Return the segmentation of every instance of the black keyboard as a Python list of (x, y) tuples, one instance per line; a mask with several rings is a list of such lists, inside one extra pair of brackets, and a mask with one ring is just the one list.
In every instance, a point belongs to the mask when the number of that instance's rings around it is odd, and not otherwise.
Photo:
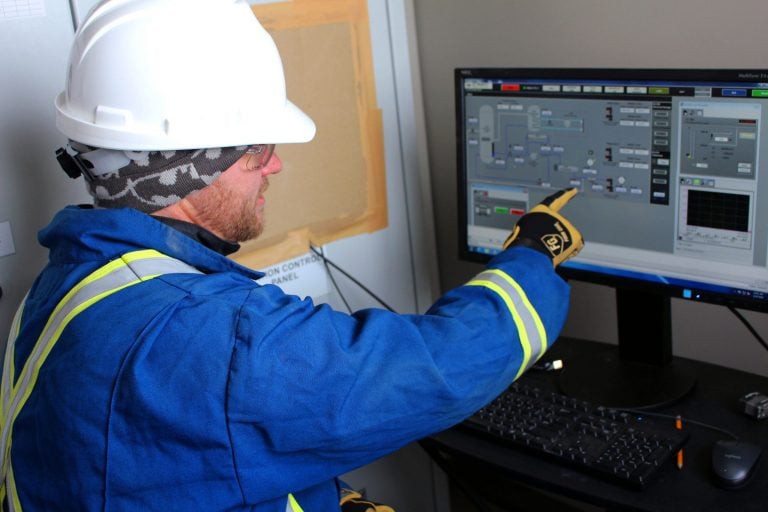
[(510, 446), (524, 449), (613, 482), (636, 489), (643, 489), (656, 477), (663, 466), (673, 459), (688, 439), (688, 434), (675, 428), (674, 420), (664, 420), (608, 407), (597, 406), (584, 401), (516, 382), (499, 397), (464, 422), (462, 426), (481, 433)]

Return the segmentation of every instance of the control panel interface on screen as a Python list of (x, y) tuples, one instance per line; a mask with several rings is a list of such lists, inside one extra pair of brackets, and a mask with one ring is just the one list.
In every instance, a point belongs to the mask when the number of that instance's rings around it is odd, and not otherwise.
[(768, 147), (768, 83), (729, 81), (707, 78), (666, 79), (664, 71), (647, 72), (648, 77), (622, 79), (620, 70), (607, 78), (548, 74), (538, 79), (530, 69), (515, 77), (515, 70), (456, 70), (460, 186), (466, 231), (464, 255), (482, 258), (497, 253), (518, 217), (557, 188), (576, 187), (580, 192), (563, 213), (581, 230), (588, 244), (579, 256), (566, 264), (567, 268), (679, 287), (679, 296), (696, 299), (703, 294), (724, 294), (752, 301), (768, 300), (768, 163), (765, 158)]

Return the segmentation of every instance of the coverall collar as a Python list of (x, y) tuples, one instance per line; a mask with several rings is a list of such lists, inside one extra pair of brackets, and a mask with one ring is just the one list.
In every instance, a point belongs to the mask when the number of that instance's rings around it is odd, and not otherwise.
[(229, 242), (218, 237), (211, 232), (195, 224), (188, 222), (161, 216), (151, 215), (156, 219), (188, 236), (198, 242), (222, 255), (227, 256), (239, 250), (240, 244)]
[(164, 254), (181, 260), (207, 273), (222, 272), (236, 272), (254, 280), (263, 277), (264, 273), (249, 269), (221, 255), (179, 231), (148, 215), (130, 208), (102, 209), (89, 206), (69, 206), (58, 212), (49, 225), (42, 229), (38, 235), (39, 242), (50, 251), (49, 258), (52, 263), (64, 264), (86, 261), (96, 261), (113, 259), (127, 252), (139, 249), (154, 249)]

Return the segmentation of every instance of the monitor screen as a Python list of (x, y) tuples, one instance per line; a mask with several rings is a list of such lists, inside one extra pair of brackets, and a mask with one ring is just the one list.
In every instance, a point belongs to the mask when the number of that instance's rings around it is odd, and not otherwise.
[(768, 129), (768, 70), (604, 69), (512, 69), (466, 68), (455, 70), (459, 196), (460, 255), (465, 260), (486, 261), (498, 251), (519, 217), (546, 196), (561, 188), (575, 187), (580, 191), (562, 212), (581, 231), (587, 244), (581, 253), (558, 269), (566, 277), (690, 300), (717, 303), (757, 310), (768, 310)]

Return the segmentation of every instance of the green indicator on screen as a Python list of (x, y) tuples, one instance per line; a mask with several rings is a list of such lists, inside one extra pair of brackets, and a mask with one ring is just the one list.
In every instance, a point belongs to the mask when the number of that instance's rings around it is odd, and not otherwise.
[(755, 89), (751, 91), (751, 95), (754, 97), (768, 97), (768, 90), (764, 89)]
[(651, 87), (649, 88), (649, 92), (650, 94), (663, 95), (667, 95), (670, 93), (670, 89), (667, 87)]
[(509, 213), (509, 209), (505, 207), (496, 206), (495, 208), (495, 212), (499, 214), (505, 214), (505, 215)]

